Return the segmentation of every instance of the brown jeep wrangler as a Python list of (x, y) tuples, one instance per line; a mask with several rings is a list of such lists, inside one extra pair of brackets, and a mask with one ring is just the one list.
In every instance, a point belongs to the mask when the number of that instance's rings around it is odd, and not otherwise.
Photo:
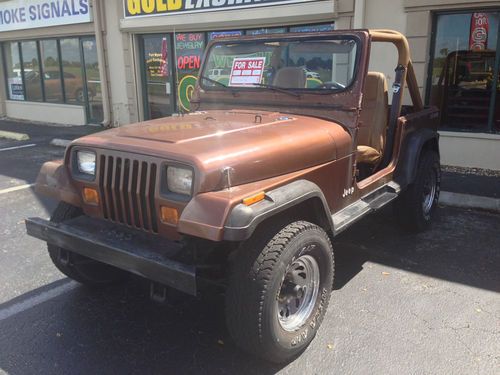
[[(192, 102), (192, 112), (118, 128), (77, 139), (67, 148), (64, 160), (44, 164), (37, 181), (37, 191), (61, 201), (49, 221), (34, 217), (26, 220), (27, 233), (47, 242), (49, 254), (57, 268), (72, 279), (94, 287), (122, 279), (125, 270), (151, 280), (151, 297), (161, 301), (170, 287), (194, 295), (205, 282), (225, 287), (227, 328), (235, 341), (245, 349), (275, 363), (290, 360), (306, 348), (320, 327), (330, 299), (334, 275), (333, 238), (361, 218), (393, 201), (400, 222), (409, 229), (422, 230), (428, 225), (439, 198), (440, 172), (436, 108), (423, 108), (405, 37), (397, 32), (382, 30), (356, 30), (314, 33), (242, 37), (213, 41), (208, 47)], [(391, 106), (385, 75), (368, 71), (371, 44), (380, 42), (394, 44), (399, 54), (393, 85)], [(402, 105), (406, 86), (413, 105)], [(215, 68), (229, 74), (208, 77)]]

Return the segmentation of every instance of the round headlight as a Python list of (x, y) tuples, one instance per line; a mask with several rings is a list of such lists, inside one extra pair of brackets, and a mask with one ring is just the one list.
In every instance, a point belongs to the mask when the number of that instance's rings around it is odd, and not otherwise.
[(167, 185), (169, 191), (174, 193), (191, 196), (191, 194), (193, 179), (193, 171), (190, 169), (180, 167), (168, 166), (167, 169)]
[(89, 151), (76, 151), (77, 161), (77, 167), (79, 172), (82, 173), (94, 176), (96, 168), (96, 153)]

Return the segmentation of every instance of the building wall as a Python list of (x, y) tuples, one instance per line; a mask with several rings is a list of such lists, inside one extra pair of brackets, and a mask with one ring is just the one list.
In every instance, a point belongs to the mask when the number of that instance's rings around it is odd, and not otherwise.
[(111, 126), (115, 127), (139, 121), (138, 108), (138, 99), (136, 86), (139, 90), (141, 86), (137, 84), (133, 61), (132, 37), (130, 33), (120, 30), (120, 21), (123, 17), (123, 3), (119, 0), (108, 1), (104, 1), (105, 6), (104, 10), (106, 22), (105, 40), (108, 74), (110, 87), (111, 111)]
[(82, 106), (64, 104), (31, 102), (21, 101), (13, 101), (7, 100), (5, 103), (5, 115), (10, 118), (20, 119), (32, 121), (39, 121), (51, 123), (70, 125), (86, 125), (86, 116), (84, 107)]

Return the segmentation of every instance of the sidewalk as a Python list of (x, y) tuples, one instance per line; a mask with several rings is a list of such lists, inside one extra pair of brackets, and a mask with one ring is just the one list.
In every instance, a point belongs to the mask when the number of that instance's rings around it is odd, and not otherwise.
[[(82, 136), (104, 130), (99, 126), (93, 126), (89, 125), (83, 126), (64, 126), (40, 123), (27, 122), (2, 118), (0, 120), (0, 139), (9, 139), (19, 141), (33, 141), (57, 138), (72, 140)], [(28, 139), (24, 138), (23, 135), (28, 135)]]
[[(500, 171), (494, 171), (466, 168), (443, 166), (441, 188), (440, 205), (473, 209), (480, 209), (500, 213)], [(17, 134), (17, 138), (27, 135), (29, 139), (22, 139), (10, 138), (19, 141), (33, 142), (42, 141), (49, 142), (55, 146), (65, 147), (68, 142), (79, 137), (104, 130), (101, 126), (61, 126), (39, 123), (33, 123), (4, 119), (0, 119), (0, 139), (3, 131)]]
[(464, 208), (479, 209), (500, 213), (500, 171), (483, 170), (475, 168), (467, 168), (446, 166), (442, 166), (442, 175), (440, 204), (444, 205)]

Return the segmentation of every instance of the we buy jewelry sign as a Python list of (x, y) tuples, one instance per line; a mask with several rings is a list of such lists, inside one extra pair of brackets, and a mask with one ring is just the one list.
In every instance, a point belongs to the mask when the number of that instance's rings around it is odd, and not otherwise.
[(252, 86), (261, 83), (265, 64), (265, 57), (253, 57), (251, 58), (235, 58), (233, 61), (229, 82), (229, 86), (237, 87), (246, 86)]

